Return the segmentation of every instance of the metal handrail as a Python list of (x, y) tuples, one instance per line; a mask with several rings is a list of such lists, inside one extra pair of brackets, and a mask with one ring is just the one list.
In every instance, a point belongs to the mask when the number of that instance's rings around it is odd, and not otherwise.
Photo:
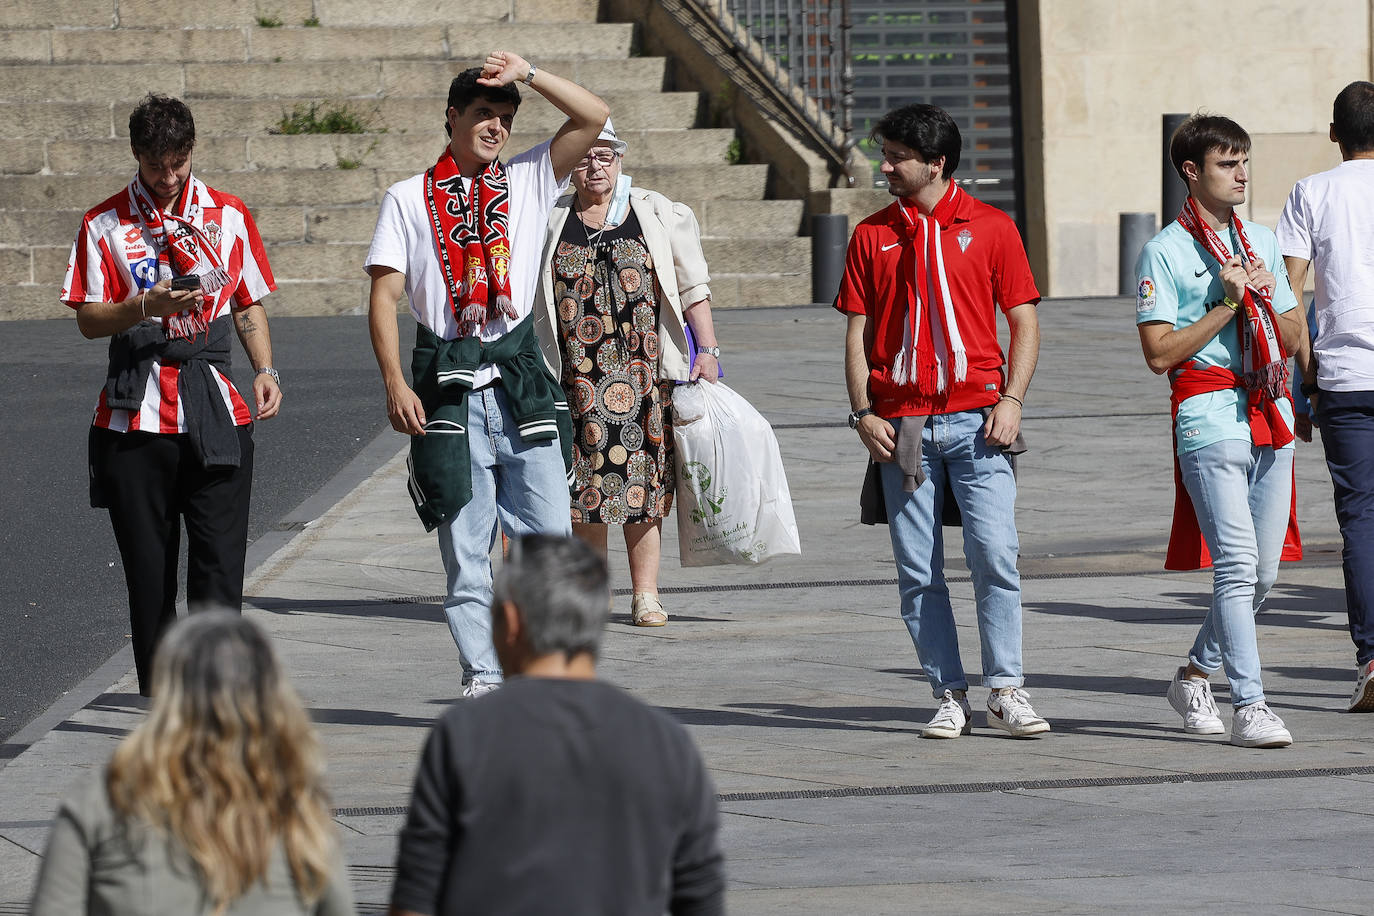
[(849, 0), (661, 0), (662, 4), (707, 50), (714, 50), (717, 61), (752, 100), (814, 150), (852, 187), (857, 181), (852, 131), (853, 79), (849, 38)]

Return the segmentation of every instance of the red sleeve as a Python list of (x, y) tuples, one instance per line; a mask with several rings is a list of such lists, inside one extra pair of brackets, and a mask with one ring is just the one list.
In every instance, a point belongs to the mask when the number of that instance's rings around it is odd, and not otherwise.
[(242, 309), (250, 306), (277, 288), (260, 234), (250, 211), (235, 197), (234, 202), (242, 215), (244, 226), (244, 238), (236, 242), (236, 255), (242, 258), (242, 267), (239, 284), (234, 291), (235, 308)]
[(834, 305), (837, 310), (847, 314), (869, 314), (873, 296), (873, 286), (871, 276), (871, 268), (873, 261), (870, 233), (862, 222), (855, 230), (847, 248), (845, 270)]
[(1038, 303), (1041, 297), (1029, 265), (1023, 242), (1014, 223), (1009, 218), (1005, 221), (994, 260), (994, 277), (993, 290), (1002, 312), (1026, 303)]

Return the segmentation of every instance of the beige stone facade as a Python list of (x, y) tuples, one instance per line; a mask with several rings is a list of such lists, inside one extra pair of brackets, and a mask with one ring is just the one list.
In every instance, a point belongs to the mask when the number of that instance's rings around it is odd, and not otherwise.
[(1119, 212), (1159, 212), (1161, 196), (1162, 114), (1205, 110), (1234, 118), (1253, 135), (1252, 180), (1247, 216), (1272, 227), (1295, 180), (1338, 163), (1339, 151), (1327, 138), (1332, 99), (1350, 80), (1371, 79), (1371, 0), (1324, 0), (1320, 4), (1257, 0), (1019, 0), (1019, 17), (1027, 242), (1036, 276), (1047, 296), (1085, 296), (1117, 293)]

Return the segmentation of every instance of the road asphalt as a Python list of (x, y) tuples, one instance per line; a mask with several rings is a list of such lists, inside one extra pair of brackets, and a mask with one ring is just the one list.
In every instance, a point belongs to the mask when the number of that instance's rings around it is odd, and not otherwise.
[[(1374, 912), (1368, 850), (1374, 821), (1374, 753), (1368, 739), (1374, 718), (1343, 713), (1355, 666), (1345, 623), (1339, 540), (1320, 443), (1299, 445), (1296, 473), (1307, 558), (1285, 566), (1258, 623), (1267, 697), (1295, 735), (1284, 750), (1236, 749), (1223, 736), (1189, 737), (1163, 695), (1207, 608), (1211, 573), (1165, 573), (1161, 563), (1172, 506), (1166, 385), (1141, 360), (1129, 299), (1044, 301), (1040, 367), (1027, 399), (1018, 499), (1027, 691), (1053, 730), (1037, 740), (1011, 740), (987, 729), (978, 710), (973, 735), (953, 741), (922, 741), (917, 733), (934, 706), (898, 611), (887, 531), (858, 524), (857, 495), (864, 468), (861, 446), (844, 422), (843, 319), (825, 308), (721, 311), (716, 315), (728, 382), (773, 422), (786, 463), (804, 553), (756, 567), (679, 568), (674, 522), (666, 526), (661, 590), (672, 621), (657, 631), (630, 627), (624, 547), (612, 547), (617, 607), (606, 636), (600, 674), (683, 721), (699, 746), (719, 789), (731, 913), (1146, 913), (1208, 908), (1259, 913)], [(458, 664), (438, 603), (444, 585), (435, 541), (418, 523), (404, 490), (404, 438), (386, 432), (291, 517), (305, 525), (260, 548), (247, 584), (248, 614), (268, 628), (320, 729), (349, 870), (363, 914), (385, 912), (395, 845), (420, 744), (433, 718), (461, 695)], [(57, 800), (85, 771), (99, 766), (141, 715), (132, 673), (115, 658), (73, 692), (69, 707), (51, 710), (11, 739), (18, 750), (0, 772), (0, 914), (23, 911)], [(945, 548), (966, 666), (977, 671), (977, 629), (958, 531), (950, 530)], [(1231, 718), (1225, 685), (1216, 684), (1225, 719)], [(969, 697), (979, 711), (987, 692), (975, 685)]]

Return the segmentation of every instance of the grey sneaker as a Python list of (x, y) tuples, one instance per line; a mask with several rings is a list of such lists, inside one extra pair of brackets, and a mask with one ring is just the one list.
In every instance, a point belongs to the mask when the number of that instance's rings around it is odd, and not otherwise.
[(474, 678), (464, 687), (463, 694), (465, 698), (472, 699), (477, 698), (494, 691), (500, 687), (500, 682), (485, 681), (479, 678)]
[(1358, 669), (1356, 685), (1351, 699), (1348, 705), (1348, 712), (1363, 712), (1374, 711), (1374, 660)]
[(1292, 737), (1279, 717), (1271, 711), (1265, 702), (1261, 701), (1236, 708), (1234, 712), (1230, 741), (1233, 745), (1256, 748), (1276, 748), (1288, 746), (1292, 743)]
[(993, 690), (989, 697), (987, 705), (987, 723), (989, 727), (1001, 730), (1014, 737), (1030, 737), (1050, 731), (1050, 724), (1034, 712), (1029, 702), (1027, 693), (1022, 688), (1012, 688), (1004, 692)]
[(1184, 729), (1187, 734), (1202, 735), (1224, 734), (1225, 728), (1212, 695), (1209, 683), (1205, 680), (1184, 677), (1186, 668), (1180, 665), (1168, 688), (1167, 697), (1171, 705), (1184, 719)]
[(934, 716), (921, 732), (923, 738), (951, 739), (971, 733), (971, 710), (965, 696), (956, 697), (951, 690), (945, 689), (938, 708)]

